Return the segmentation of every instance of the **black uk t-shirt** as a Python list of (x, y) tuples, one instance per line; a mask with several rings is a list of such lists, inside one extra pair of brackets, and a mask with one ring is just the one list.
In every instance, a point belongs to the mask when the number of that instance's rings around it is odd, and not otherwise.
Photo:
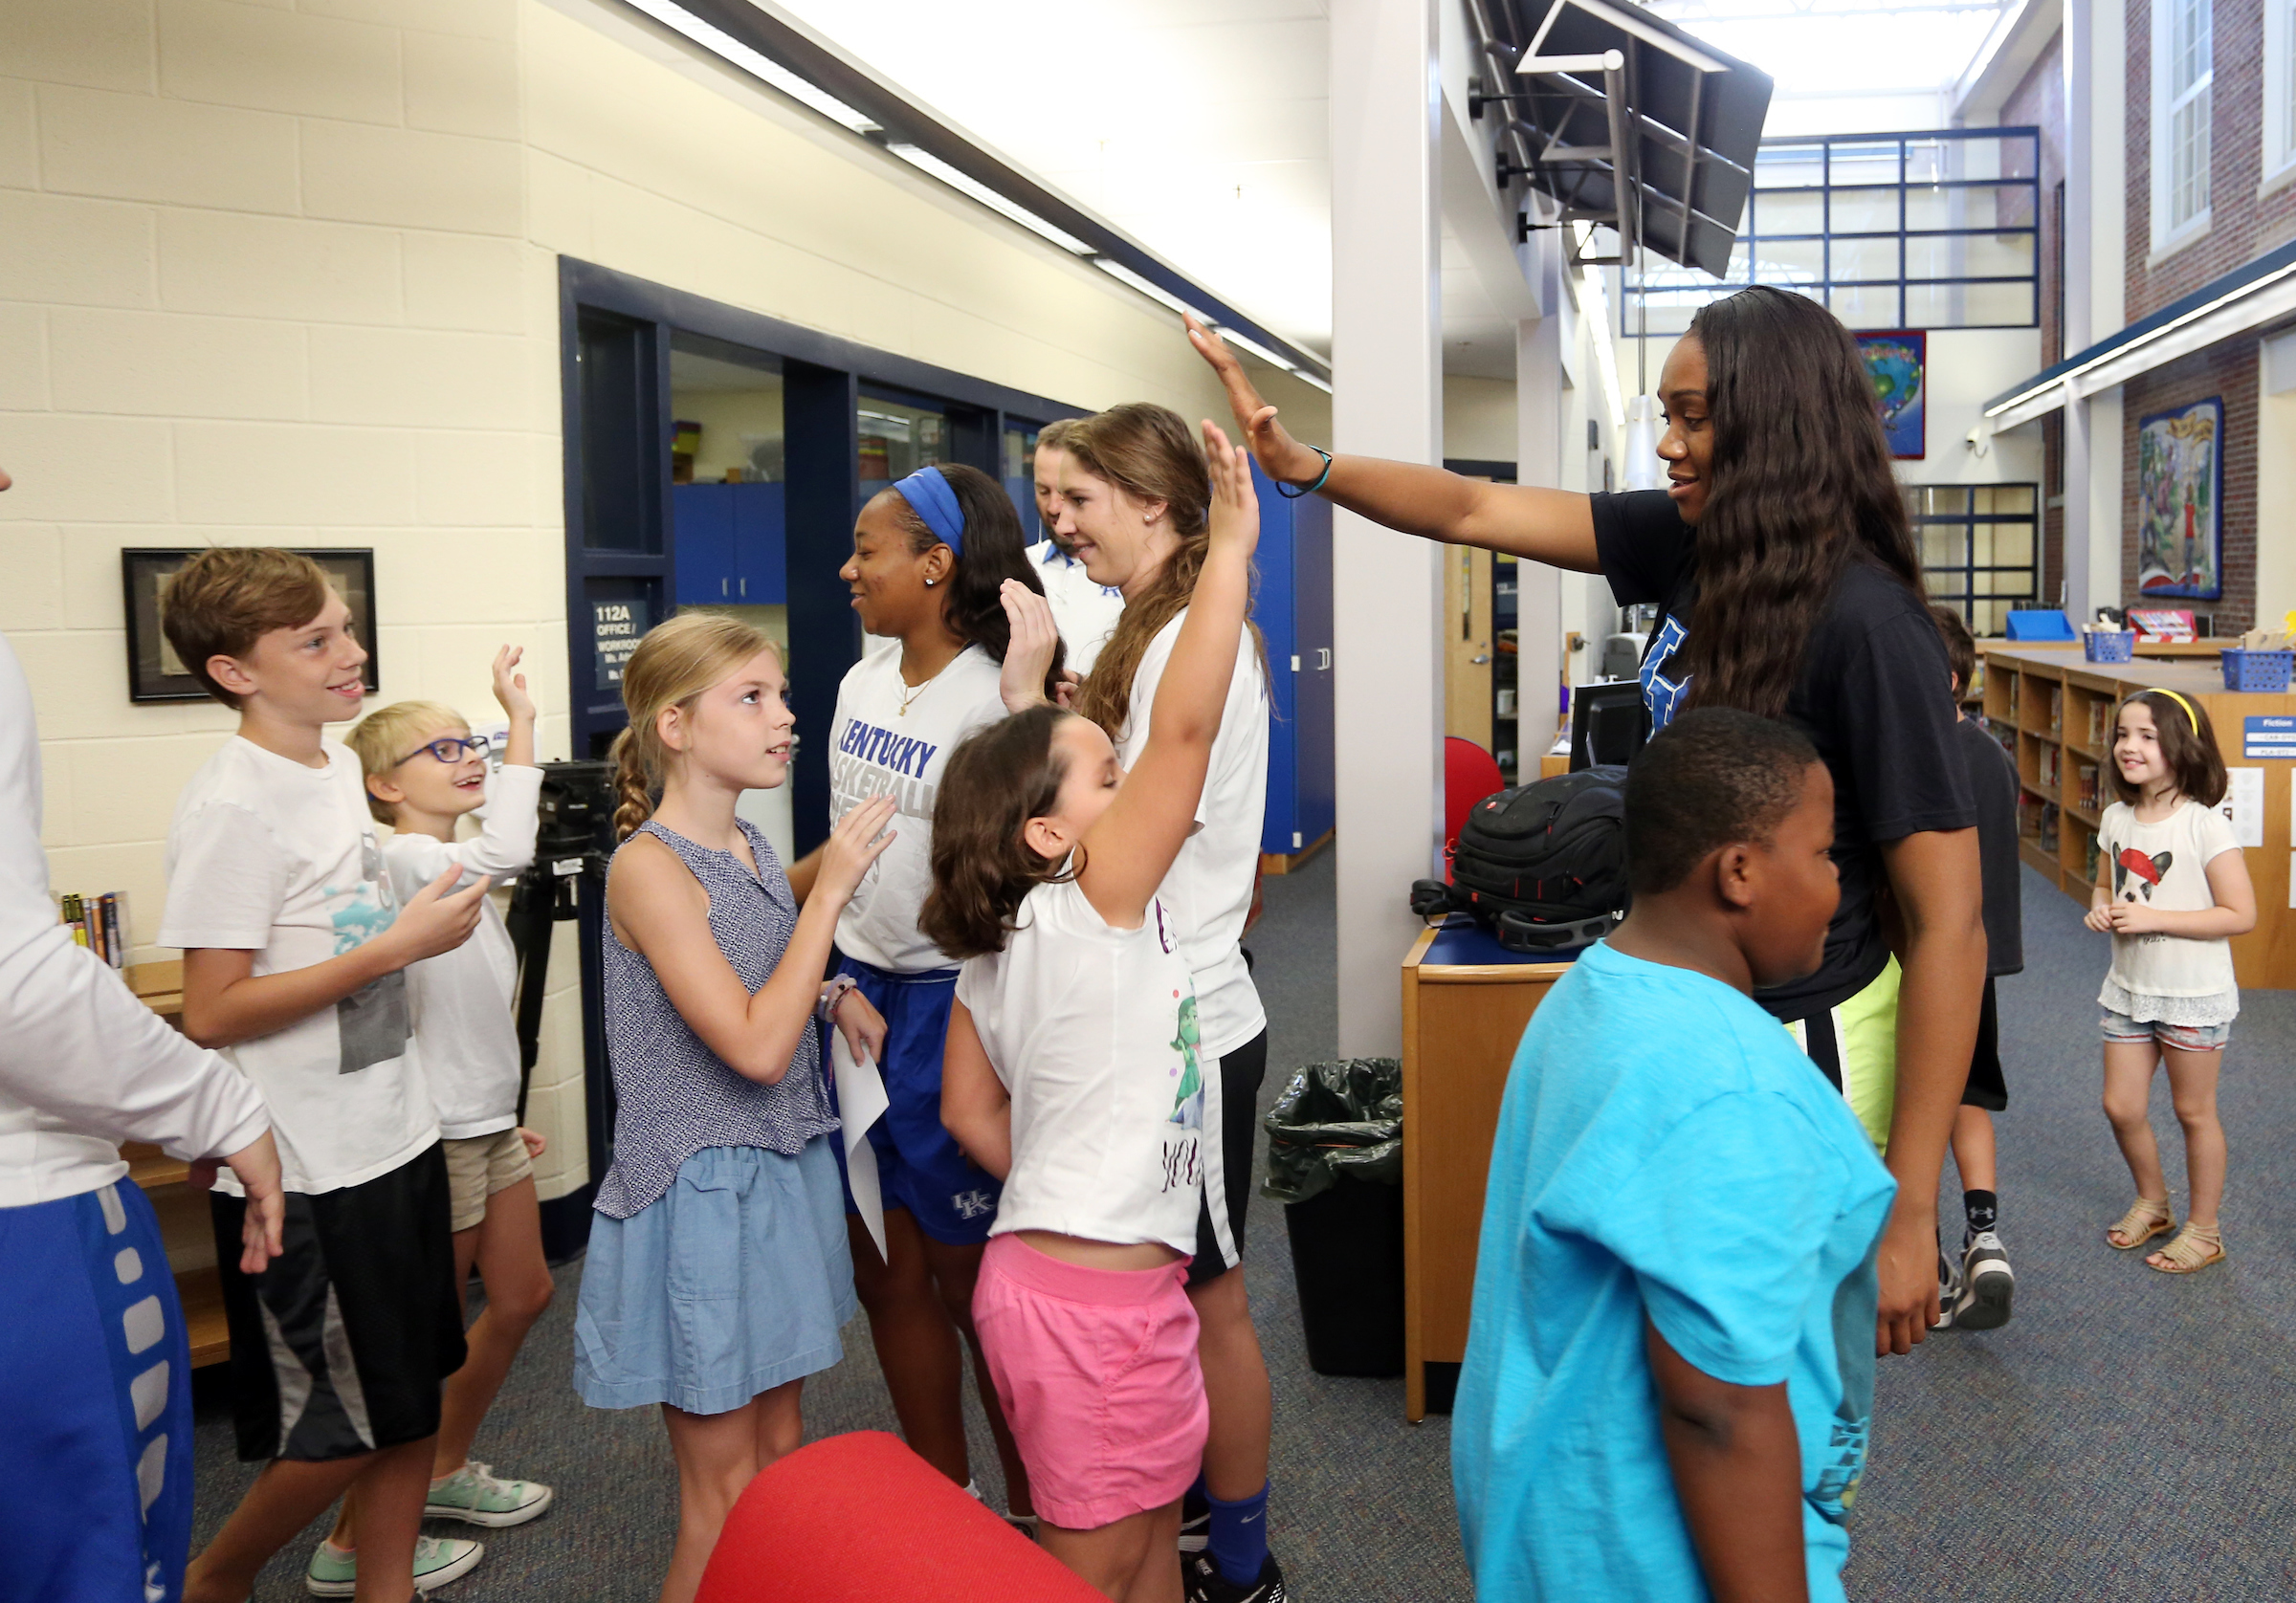
[[(1812, 740), (1833, 778), (1836, 794), (1834, 858), (1839, 868), (1841, 896), (1818, 972), (1799, 981), (1755, 994), (1755, 1000), (1782, 1021), (1814, 1017), (1854, 996), (1883, 972), (1890, 958), (1876, 901), (1887, 878), (1879, 847), (1911, 834), (1973, 827), (1977, 820), (1950, 692), (1951, 672), (1942, 641), (1923, 604), (1893, 576), (1867, 560), (1847, 563), (1807, 638), (1785, 714)], [(1600, 566), (1619, 604), (1659, 604), (1663, 610), (1638, 673), (1654, 730), (1668, 723), (1689, 689), (1677, 665), (1695, 600), (1694, 535), (1664, 491), (1638, 491), (1591, 496)]]

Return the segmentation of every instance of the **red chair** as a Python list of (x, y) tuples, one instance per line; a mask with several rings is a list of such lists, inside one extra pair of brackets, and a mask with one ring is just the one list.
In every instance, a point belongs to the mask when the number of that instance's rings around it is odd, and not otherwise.
[(696, 1603), (1106, 1603), (1099, 1593), (886, 1432), (856, 1432), (811, 1442), (756, 1476), (730, 1515), (700, 1583)]
[[(1494, 757), (1476, 743), (1459, 736), (1446, 736), (1445, 743), (1445, 841), (1446, 849), (1455, 843), (1465, 821), (1475, 802), (1504, 788), (1504, 777)], [(1447, 884), (1451, 876), (1446, 856), (1445, 878)]]

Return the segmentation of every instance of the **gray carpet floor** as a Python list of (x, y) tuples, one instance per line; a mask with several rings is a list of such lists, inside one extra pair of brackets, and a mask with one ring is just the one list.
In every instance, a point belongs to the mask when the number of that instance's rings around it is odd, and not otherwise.
[[(2132, 1194), (2097, 1105), (2096, 995), (2106, 940), (2081, 929), (2075, 904), (2029, 873), (2025, 882), (2027, 973), (2001, 982), (2002, 1035), (2013, 1106), (1999, 1120), (2003, 1232), (2020, 1277), (2016, 1320), (1996, 1333), (1937, 1334), (1912, 1356), (1882, 1366), (1874, 1452), (1855, 1520), (1849, 1595), (1869, 1600), (2284, 1600), (2296, 1596), (2286, 1490), (2296, 1479), (2296, 1199), (2288, 1131), (2296, 1128), (2296, 993), (2248, 993), (2221, 1096), (2233, 1157), (2225, 1218), (2230, 1263), (2189, 1281), (2167, 1278), (2103, 1245), (2102, 1232)], [(1453, 1521), (1446, 1420), (1404, 1424), (1401, 1382), (1322, 1378), (1307, 1369), (1280, 1210), (1255, 1206), (1247, 1278), (1277, 1394), (1270, 1526), (1294, 1597), (1336, 1603), (1406, 1603), (1470, 1596)], [(674, 1472), (654, 1413), (586, 1410), (567, 1383), (578, 1262), (559, 1270), (559, 1291), (482, 1433), (477, 1453), (503, 1472), (554, 1483), (556, 1506), (532, 1526), (491, 1534), (483, 1567), (440, 1596), (504, 1603), (653, 1597), (675, 1520)], [(1333, 866), (1328, 851), (1298, 873), (1267, 881), (1267, 915), (1249, 941), (1271, 1026), (1267, 1106), (1293, 1066), (1335, 1052)], [(894, 1426), (862, 1321), (854, 1322), (843, 1364), (806, 1385), (807, 1436)], [(253, 1474), (233, 1460), (228, 1411), (210, 1371), (200, 1391), (198, 1542), (213, 1532)], [(267, 1603), (297, 1598), (305, 1543), (273, 1564), (255, 1592)], [(2162, 1086), (2153, 1106), (2181, 1211), (2181, 1148)], [(977, 1471), (995, 1499), (997, 1463), (976, 1406), (972, 1432)], [(1947, 1217), (1959, 1218), (1949, 1165)]]

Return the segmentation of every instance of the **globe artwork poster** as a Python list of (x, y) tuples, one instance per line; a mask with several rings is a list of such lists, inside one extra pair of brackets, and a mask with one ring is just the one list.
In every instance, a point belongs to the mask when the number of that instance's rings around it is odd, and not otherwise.
[(1894, 459), (1923, 459), (1926, 455), (1926, 332), (1917, 330), (1864, 332), (1854, 335), (1873, 384), (1888, 448)]
[(2138, 589), (2145, 595), (2218, 599), (2223, 594), (2221, 508), (2223, 409), (2221, 398), (2209, 398), (2175, 410), (2142, 417), (2138, 429)]

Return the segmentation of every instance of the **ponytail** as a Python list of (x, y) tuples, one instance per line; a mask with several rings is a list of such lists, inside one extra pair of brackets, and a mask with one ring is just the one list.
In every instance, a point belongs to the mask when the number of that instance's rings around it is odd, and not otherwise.
[(685, 707), (763, 649), (778, 649), (768, 636), (736, 618), (714, 612), (683, 612), (648, 631), (625, 664), (622, 686), (629, 722), (608, 749), (616, 800), (613, 822), (616, 842), (626, 841), (647, 822), (657, 805), (672, 756), (660, 737), (659, 714), (670, 707)]

